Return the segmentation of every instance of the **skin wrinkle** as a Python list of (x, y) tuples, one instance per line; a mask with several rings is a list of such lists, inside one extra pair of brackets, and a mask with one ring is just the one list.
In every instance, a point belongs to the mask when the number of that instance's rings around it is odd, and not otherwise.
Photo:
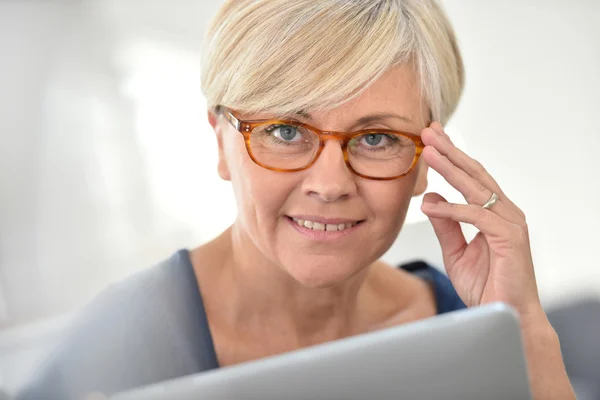
[[(458, 105), (464, 86), (464, 69), (454, 31), (439, 2), (428, 0), (357, 0), (353, 1), (277, 0), (229, 0), (213, 22), (207, 39), (212, 46), (202, 64), (202, 87), (210, 109), (220, 104), (242, 114), (269, 113), (283, 115), (299, 109), (312, 111), (316, 127), (339, 131), (370, 106), (411, 113), (413, 122), (401, 130), (420, 132), (425, 148), (419, 166), (402, 180), (384, 182), (361, 180), (347, 172), (335, 142), (328, 141), (323, 157), (305, 171), (281, 175), (249, 163), (241, 136), (213, 115), (209, 117), (219, 139), (219, 174), (232, 182), (240, 216), (233, 226), (217, 239), (191, 252), (220, 365), (228, 365), (430, 316), (436, 313), (433, 289), (417, 277), (387, 267), (376, 260), (401, 227), (411, 194), (422, 194), (426, 187), (426, 164), (441, 156), (427, 148), (444, 149), (431, 135), (446, 136), (443, 129)], [(422, 211), (428, 216), (436, 234), (451, 229), (454, 235), (438, 235), (443, 253), (465, 241), (459, 222), (472, 224), (481, 231), (454, 264), (443, 262), (454, 287), (467, 306), (505, 300), (519, 311), (532, 388), (535, 399), (574, 398), (562, 361), (559, 342), (538, 301), (525, 221), (515, 225), (500, 217), (504, 206), (515, 207), (504, 195), (491, 213), (485, 213), (477, 206), (449, 204), (431, 193), (423, 197)], [(285, 215), (292, 213), (366, 220), (353, 234), (355, 242), (341, 247), (340, 242), (320, 243), (303, 238)], [(295, 40), (286, 41), (286, 46), (263, 46), (281, 35), (281, 25), (298, 17), (289, 13), (290, 4), (300, 6), (300, 14), (311, 15)], [(368, 14), (369, 18), (353, 18), (352, 14), (370, 10), (386, 1), (396, 12)], [(386, 73), (410, 61), (415, 64), (401, 72), (410, 77), (408, 83)], [(472, 161), (451, 146), (449, 160), (455, 165)], [(375, 89), (391, 96), (385, 100), (373, 95), (373, 89), (384, 80), (383, 88)], [(251, 13), (261, 14), (261, 27), (245, 16)], [(486, 187), (501, 191), (482, 170)], [(289, 64), (292, 51), (298, 57)], [(228, 258), (221, 255), (233, 253), (237, 256)], [(429, 129), (420, 130), (434, 120)], [(523, 214), (514, 208), (513, 215)]]
[[(339, 142), (328, 141), (320, 157), (312, 167), (296, 173), (281, 173), (268, 170), (253, 163), (247, 154), (242, 136), (226, 120), (212, 116), (211, 122), (219, 140), (219, 170), (221, 177), (231, 181), (239, 211), (238, 218), (232, 227), (212, 243), (192, 251), (192, 258), (201, 291), (206, 297), (206, 307), (220, 362), (227, 364), (294, 349), (300, 345), (314, 344), (372, 330), (390, 323), (435, 314), (435, 303), (426, 284), (400, 271), (388, 267), (378, 260), (389, 248), (399, 233), (412, 195), (424, 191), (426, 183), (426, 169), (420, 166), (404, 178), (392, 181), (376, 181), (360, 178), (349, 171), (344, 162)], [(411, 66), (403, 65), (388, 71), (360, 96), (326, 112), (311, 112), (311, 123), (321, 129), (346, 131), (356, 125), (358, 118), (382, 112), (406, 113), (414, 122), (392, 119), (369, 123), (368, 127), (420, 132), (425, 127), (415, 124), (423, 117), (415, 118), (421, 110), (421, 100), (418, 93), (410, 89), (416, 78)], [(365, 220), (356, 231), (344, 239), (325, 243), (310, 241), (291, 227), (287, 216), (293, 214)], [(239, 115), (243, 119), (261, 119), (267, 115)], [(224, 253), (233, 255), (223, 261), (219, 255)], [(227, 302), (210, 299), (226, 297)], [(202, 282), (217, 282), (205, 287)], [(235, 346), (241, 353), (231, 351)], [(414, 295), (423, 299), (417, 302)]]

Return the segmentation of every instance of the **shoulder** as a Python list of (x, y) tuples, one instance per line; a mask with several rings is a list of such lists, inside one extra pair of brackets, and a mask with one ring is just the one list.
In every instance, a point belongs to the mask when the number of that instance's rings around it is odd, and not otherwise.
[(466, 306), (459, 297), (450, 280), (446, 275), (434, 267), (422, 261), (417, 261), (401, 265), (400, 269), (424, 280), (431, 285), (435, 295), (437, 313), (440, 314), (466, 308)]
[(194, 372), (199, 369), (198, 360), (188, 346), (194, 331), (200, 328), (201, 322), (189, 317), (197, 314), (193, 307), (200, 302), (193, 271), (184, 264), (186, 252), (179, 252), (169, 259), (107, 288), (79, 313), (74, 322), (66, 331), (60, 345), (39, 369), (29, 387), (19, 395), (17, 399), (75, 399), (92, 392), (108, 394)]

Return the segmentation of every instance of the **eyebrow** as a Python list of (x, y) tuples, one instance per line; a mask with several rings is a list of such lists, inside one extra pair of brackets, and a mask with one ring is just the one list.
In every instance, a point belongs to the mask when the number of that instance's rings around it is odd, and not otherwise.
[[(355, 126), (365, 125), (369, 123), (389, 119), (397, 119), (403, 122), (410, 123), (414, 122), (409, 118), (395, 113), (389, 112), (382, 112), (365, 116), (358, 119), (354, 125)], [(312, 120), (313, 118), (310, 114), (302, 110), (299, 111), (294, 114), (300, 116), (308, 120)]]
[(358, 120), (357, 125), (361, 125), (376, 121), (388, 119), (397, 119), (409, 123), (414, 122), (409, 118), (398, 114), (382, 112), (382, 113), (373, 114), (368, 116), (363, 117)]

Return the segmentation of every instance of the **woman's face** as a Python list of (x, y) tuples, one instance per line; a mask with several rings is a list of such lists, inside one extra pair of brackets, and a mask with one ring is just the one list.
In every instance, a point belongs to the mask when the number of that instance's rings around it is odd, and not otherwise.
[[(407, 176), (393, 181), (378, 181), (361, 178), (351, 172), (345, 164), (340, 141), (328, 140), (318, 160), (308, 169), (298, 172), (275, 172), (256, 165), (248, 156), (242, 135), (223, 118), (217, 119), (211, 115), (210, 119), (219, 140), (219, 172), (222, 178), (232, 182), (238, 208), (237, 230), (250, 239), (266, 260), (281, 268), (297, 281), (309, 287), (324, 287), (336, 284), (356, 274), (370, 265), (388, 250), (400, 231), (412, 196), (423, 192), (426, 187), (426, 167), (421, 163)], [(347, 132), (370, 128), (390, 129), (418, 133), (424, 128), (428, 110), (423, 105), (415, 75), (408, 66), (392, 68), (359, 97), (335, 109), (325, 112), (311, 113), (311, 119), (305, 122), (323, 130)], [(373, 120), (367, 124), (356, 125), (362, 118), (382, 114), (396, 114), (404, 118), (386, 117)], [(239, 114), (240, 119), (268, 119), (273, 116), (267, 114), (253, 115)], [(310, 221), (304, 227), (298, 226), (304, 221)]]

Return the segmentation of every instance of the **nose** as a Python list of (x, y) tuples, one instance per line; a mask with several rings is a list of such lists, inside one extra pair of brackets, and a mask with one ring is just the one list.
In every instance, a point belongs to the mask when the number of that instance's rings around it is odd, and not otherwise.
[(306, 170), (307, 175), (303, 182), (303, 192), (308, 195), (323, 202), (332, 202), (345, 199), (355, 194), (357, 189), (354, 175), (348, 168), (345, 162), (340, 142), (336, 140), (328, 140), (315, 164)]

